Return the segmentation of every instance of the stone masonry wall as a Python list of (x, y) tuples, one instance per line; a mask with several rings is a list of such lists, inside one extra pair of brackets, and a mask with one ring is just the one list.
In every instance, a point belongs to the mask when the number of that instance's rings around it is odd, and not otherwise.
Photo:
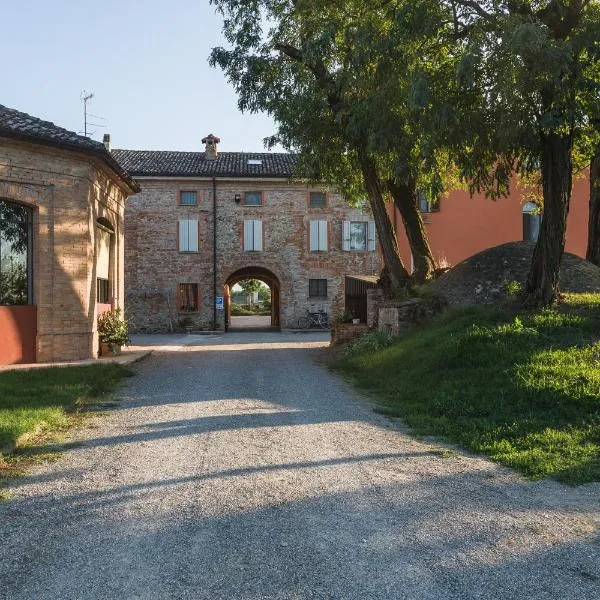
[(124, 199), (127, 192), (117, 184), (115, 175), (107, 171), (100, 161), (82, 154), (31, 144), (0, 140), (0, 197), (19, 202), (34, 208), (33, 263), (34, 303), (37, 307), (37, 361), (44, 362), (89, 358), (97, 356), (95, 249), (96, 219), (101, 216), (110, 221), (115, 230), (113, 250), (111, 254), (111, 276), (116, 306), (123, 306), (124, 288), (124, 252), (123, 235)]
[[(369, 221), (369, 216), (347, 206), (338, 194), (328, 193), (326, 208), (309, 208), (309, 188), (301, 183), (290, 183), (286, 180), (247, 179), (217, 180), (217, 296), (224, 296), (224, 285), (237, 270), (250, 267), (266, 269), (276, 277), (280, 284), (281, 327), (293, 327), (306, 310), (322, 309), (331, 314), (344, 309), (344, 276), (352, 274), (378, 274), (381, 269), (381, 259), (378, 251), (342, 251), (342, 224), (344, 220)], [(192, 319), (195, 327), (209, 329), (213, 327), (213, 222), (212, 179), (145, 179), (139, 176), (142, 192), (128, 200), (126, 208), (126, 308), (132, 327), (139, 331), (166, 331), (179, 326), (183, 318)], [(181, 218), (199, 220), (199, 252), (182, 254), (178, 249), (178, 222)], [(200, 310), (195, 313), (180, 313), (177, 306), (177, 291), (179, 283), (195, 283), (199, 284)], [(245, 252), (243, 248), (243, 223), (246, 218), (263, 221), (263, 252)], [(309, 220), (328, 220), (328, 252), (309, 252)], [(234, 197), (250, 191), (263, 191), (263, 206), (248, 206), (235, 202)], [(327, 279), (328, 296), (323, 299), (309, 297), (309, 279)], [(198, 206), (178, 206), (178, 197), (181, 190), (197, 191)], [(224, 315), (220, 311), (217, 325), (222, 328)]]

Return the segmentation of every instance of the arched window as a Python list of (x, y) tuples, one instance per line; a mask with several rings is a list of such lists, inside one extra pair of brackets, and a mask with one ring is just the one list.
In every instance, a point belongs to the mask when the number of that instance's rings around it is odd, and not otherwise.
[(114, 230), (110, 222), (106, 219), (102, 217), (97, 219), (96, 236), (96, 267), (97, 289), (97, 303), (104, 304), (110, 304), (112, 300), (111, 289), (110, 265), (111, 253), (113, 242)]
[(539, 207), (533, 202), (526, 202), (523, 206), (522, 210), (523, 216), (523, 241), (537, 241), (540, 229), (542, 216)]
[(33, 288), (32, 265), (33, 261), (32, 244), (32, 233), (33, 209), (5, 199), (0, 199), (0, 305), (22, 305), (33, 304)]

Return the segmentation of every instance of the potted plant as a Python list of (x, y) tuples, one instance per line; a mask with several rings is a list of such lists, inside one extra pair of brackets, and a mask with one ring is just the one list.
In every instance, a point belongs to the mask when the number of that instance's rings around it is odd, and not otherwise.
[(98, 333), (100, 344), (100, 354), (103, 356), (111, 354), (120, 354), (122, 345), (128, 343), (128, 331), (127, 322), (122, 318), (120, 308), (106, 312), (98, 318)]

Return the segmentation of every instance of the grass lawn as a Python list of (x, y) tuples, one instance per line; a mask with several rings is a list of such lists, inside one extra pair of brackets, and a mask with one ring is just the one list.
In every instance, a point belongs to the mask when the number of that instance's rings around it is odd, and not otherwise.
[(115, 364), (74, 367), (38, 369), (24, 371), (17, 370), (0, 373), (0, 463), (2, 459), (2, 451), (8, 451), (31, 438), (49, 434), (67, 427), (71, 421), (71, 416), (88, 405), (104, 399), (114, 391), (120, 381), (132, 373), (126, 367)]
[(400, 417), (419, 435), (434, 436), (460, 445), (518, 470), (532, 478), (552, 477), (567, 483), (581, 483), (600, 480), (600, 294), (567, 295), (559, 307), (550, 310), (528, 311), (507, 305), (482, 306), (449, 312), (423, 328), (383, 349), (363, 352), (340, 360), (335, 366), (377, 399), (381, 413)]

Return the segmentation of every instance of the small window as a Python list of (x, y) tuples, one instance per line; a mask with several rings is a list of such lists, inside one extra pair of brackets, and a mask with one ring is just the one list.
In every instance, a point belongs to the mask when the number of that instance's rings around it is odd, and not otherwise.
[(542, 216), (538, 206), (532, 202), (528, 202), (524, 204), (522, 211), (523, 213), (523, 240), (526, 241), (536, 242), (538, 238), (540, 229)]
[(179, 311), (194, 312), (198, 310), (198, 283), (184, 283), (179, 285)]
[(197, 205), (197, 191), (180, 191), (180, 205), (185, 206), (193, 206)]
[(327, 204), (326, 197), (326, 193), (318, 191), (311, 191), (309, 195), (309, 204), (310, 208), (325, 208)]
[(376, 247), (376, 233), (374, 221), (343, 221), (343, 228), (342, 251), (375, 251)]
[(108, 279), (101, 278), (97, 278), (97, 303), (104, 304), (110, 304), (110, 285)]
[(179, 220), (179, 252), (198, 252), (198, 220)]
[(249, 206), (262, 206), (262, 192), (246, 192), (244, 196), (244, 205)]
[(439, 197), (435, 202), (430, 202), (422, 191), (418, 191), (418, 207), (420, 212), (423, 213), (439, 212), (440, 208), (440, 201)]
[(350, 222), (350, 250), (367, 250), (367, 222)]
[(262, 251), (263, 247), (263, 239), (262, 220), (246, 220), (244, 223), (244, 251)]
[(327, 297), (327, 279), (309, 279), (309, 297)]
[(309, 243), (310, 252), (326, 252), (328, 249), (328, 222), (325, 220), (310, 220)]
[(260, 159), (248, 159), (247, 164), (249, 165), (253, 165), (257, 166), (262, 165), (262, 160)]

